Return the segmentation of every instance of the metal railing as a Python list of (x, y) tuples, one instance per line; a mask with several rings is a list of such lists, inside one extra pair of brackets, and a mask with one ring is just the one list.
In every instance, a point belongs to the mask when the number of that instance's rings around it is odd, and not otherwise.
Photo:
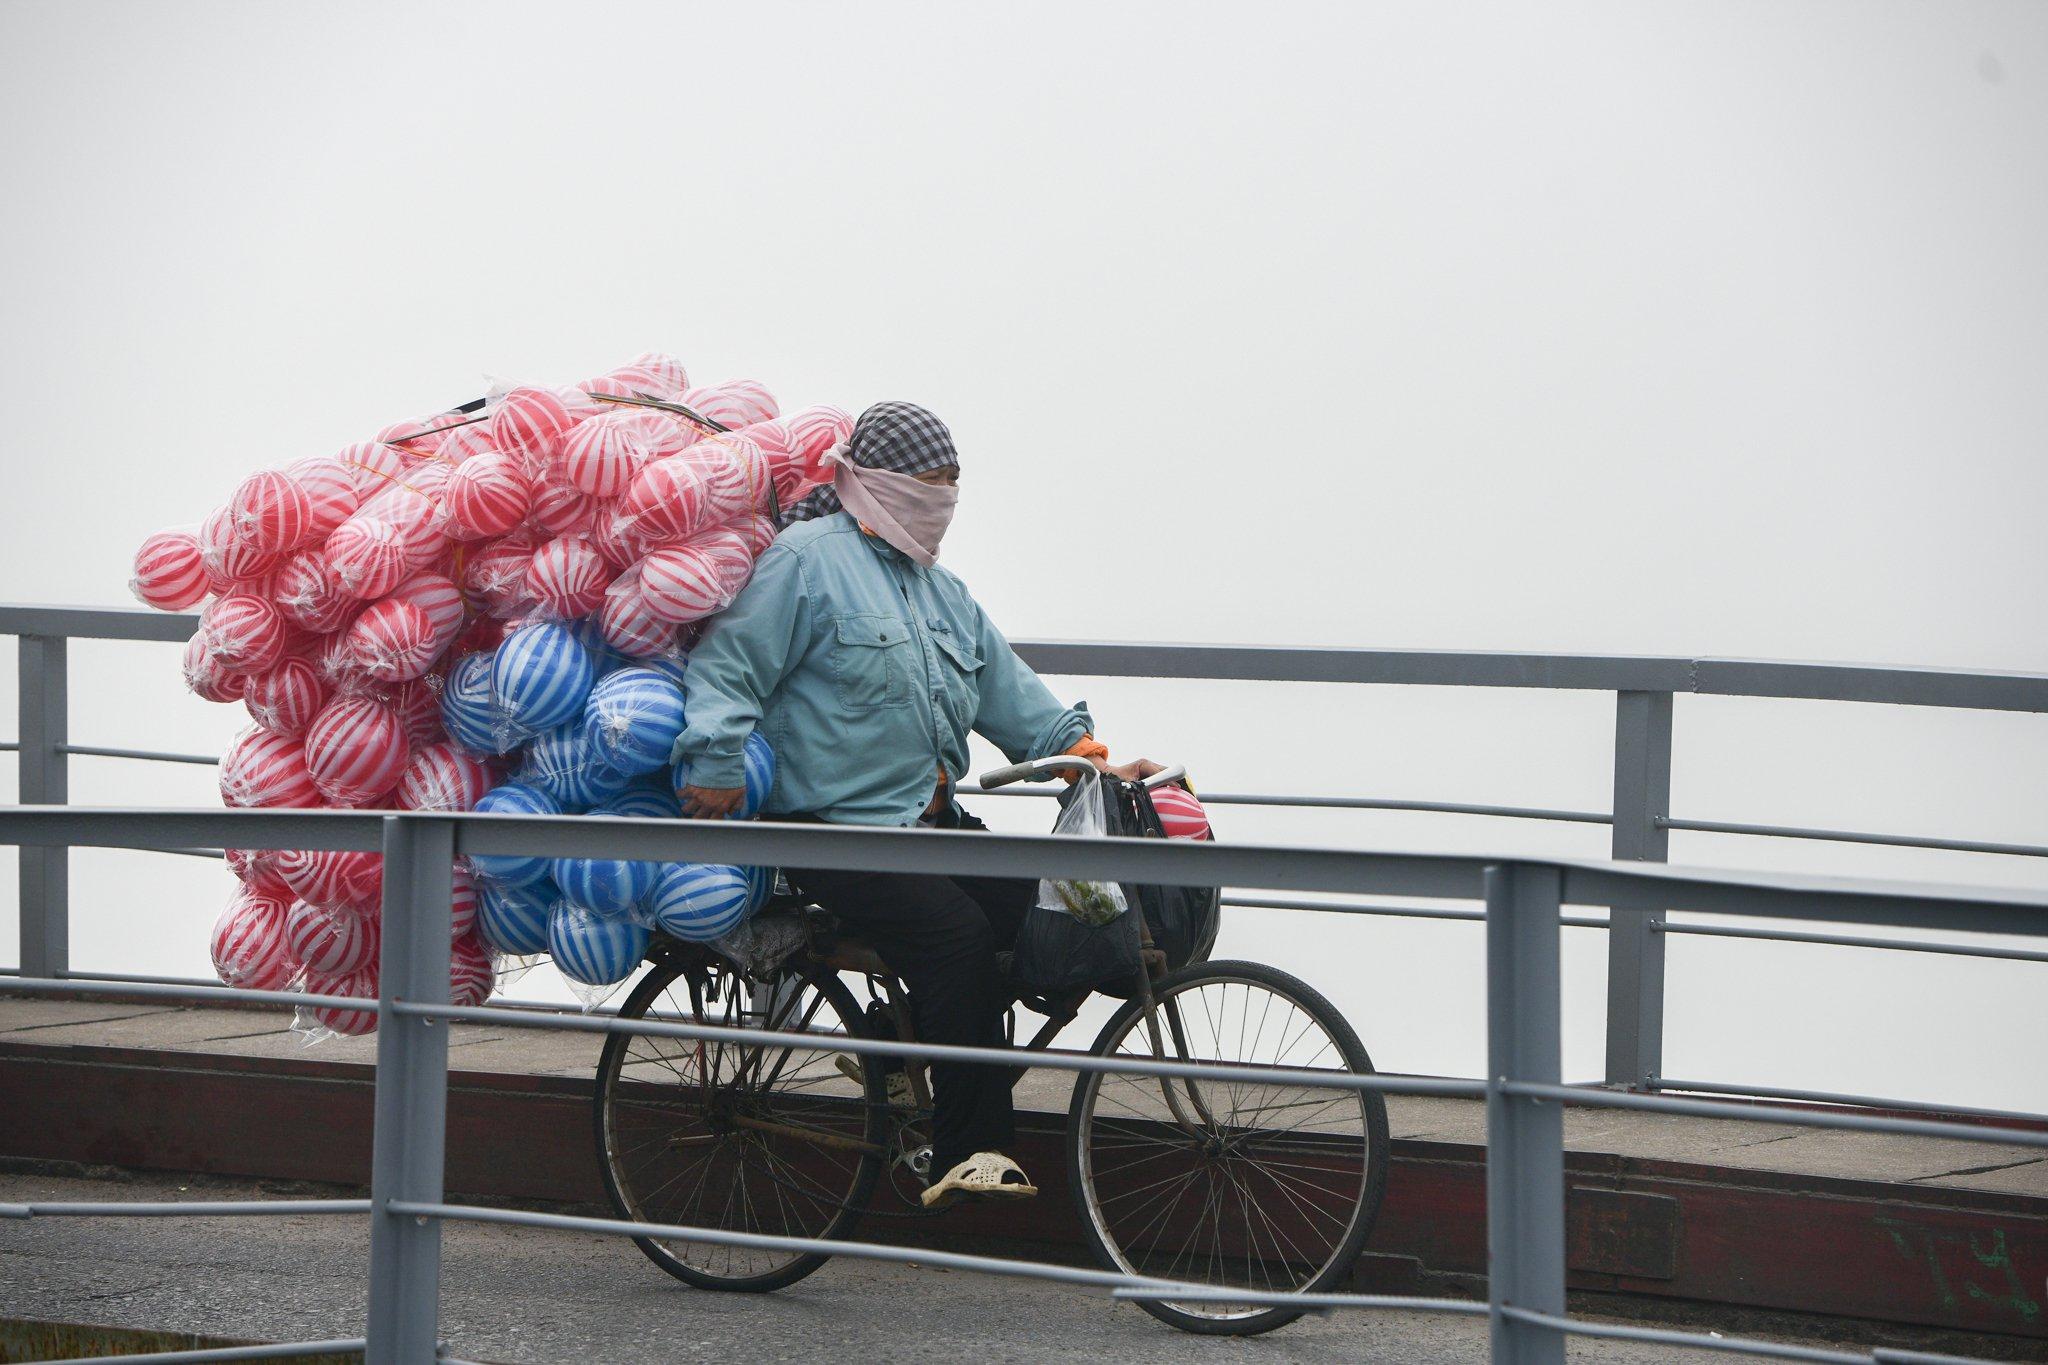
[[(1208, 680), (1591, 690), (1616, 694), (1611, 812), (1374, 797), (1204, 792), (1208, 804), (1422, 812), (1611, 826), (1610, 853), (1616, 860), (1666, 863), (1672, 830), (1934, 849), (1994, 856), (2048, 857), (2048, 845), (1689, 819), (1670, 814), (1674, 696), (1680, 694), (1784, 698), (2048, 713), (2048, 674), (1712, 658), (1042, 641), (1017, 641), (1018, 652), (1036, 669), (1049, 674)], [(1999, 945), (1881, 938), (1755, 926), (1669, 922), (1659, 901), (1622, 898), (1602, 917), (1576, 916), (1571, 925), (1608, 930), (1603, 1080), (1609, 1086), (1654, 1090), (1664, 1084), (1665, 953), (1671, 935), (1734, 938), (2048, 962), (2048, 953)], [(71, 755), (193, 763), (216, 761), (203, 755), (73, 744), (68, 734), (67, 641), (76, 638), (177, 642), (192, 634), (197, 617), (127, 609), (0, 605), (0, 633), (20, 637), (19, 799), (23, 805), (65, 803)], [(19, 975), (64, 980), (69, 974), (68, 858), (59, 848), (22, 852)], [(1373, 915), (1478, 921), (1477, 910), (1357, 905), (1346, 909)], [(1229, 898), (1227, 905), (1304, 909), (1299, 901)], [(988, 795), (1043, 794), (1006, 788)]]
[[(1856, 1352), (1574, 1319), (1567, 1316), (1563, 1104), (1591, 1105), (1870, 1132), (1894, 1132), (2048, 1149), (2044, 1128), (1752, 1105), (1564, 1086), (1561, 1075), (1561, 906), (1651, 902), (1706, 913), (1947, 931), (2048, 936), (2048, 894), (1571, 860), (797, 825), (458, 814), (255, 811), (167, 811), (0, 808), (0, 840), (29, 852), (75, 846), (161, 848), (199, 844), (382, 851), (384, 925), (377, 999), (68, 979), (15, 981), (8, 989), (42, 994), (79, 990), (333, 1006), (378, 1012), (366, 1356), (374, 1363), (449, 1360), (438, 1339), (441, 1230), (449, 1220), (652, 1237), (946, 1266), (1109, 1290), (1116, 1298), (1487, 1314), (1493, 1361), (1562, 1363), (1568, 1335), (1606, 1336), (1822, 1362), (1931, 1362), (1956, 1358), (1890, 1349)], [(450, 1021), (731, 1040), (859, 1054), (966, 1060), (1015, 1060), (1010, 1052), (820, 1034), (450, 1005), (449, 944), (452, 868), (457, 857), (495, 853), (989, 875), (1048, 875), (1198, 886), (1235, 885), (1297, 892), (1485, 901), (1488, 1066), (1483, 1082), (1048, 1052), (1033, 1064), (1063, 1070), (1217, 1078), (1485, 1099), (1487, 1114), (1488, 1300), (1258, 1292), (994, 1257), (452, 1204), (443, 1195)], [(281, 1201), (0, 1205), (0, 1217), (362, 1214), (362, 1201)], [(277, 1357), (309, 1349), (301, 1342), (268, 1348)], [(183, 1352), (182, 1360), (251, 1358)]]

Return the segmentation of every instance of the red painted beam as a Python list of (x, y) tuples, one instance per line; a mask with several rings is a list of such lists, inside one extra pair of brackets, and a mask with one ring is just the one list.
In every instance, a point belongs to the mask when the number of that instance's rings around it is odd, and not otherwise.
[[(2048, 1339), (2048, 1199), (1571, 1153), (1568, 1159), (1570, 1285), (1702, 1303), (1804, 1312)], [(368, 1182), (374, 1069), (366, 1065), (107, 1048), (0, 1045), (0, 1156), (362, 1185)], [(454, 1195), (602, 1204), (604, 1197), (595, 1157), (588, 1080), (456, 1072), (449, 1088), (447, 1188)], [(1477, 1283), (1485, 1273), (1484, 1148), (1466, 1145), (1397, 1140), (1383, 1209), (1368, 1251), (1418, 1261), (1423, 1270)], [(862, 1235), (889, 1242), (1005, 1243), (1008, 1250), (1072, 1260), (1087, 1256), (1066, 1182), (1065, 1115), (1023, 1115), (1019, 1156), (1045, 1196), (996, 1213), (965, 1206), (937, 1219), (872, 1219)]]

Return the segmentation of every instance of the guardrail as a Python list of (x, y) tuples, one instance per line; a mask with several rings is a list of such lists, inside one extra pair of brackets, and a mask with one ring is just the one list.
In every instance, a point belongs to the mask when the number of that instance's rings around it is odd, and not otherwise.
[[(1119, 1298), (1301, 1304), (1326, 1309), (1404, 1309), (1489, 1316), (1492, 1360), (1520, 1365), (1562, 1363), (1568, 1335), (1606, 1336), (1826, 1362), (1930, 1362), (1957, 1358), (1886, 1349), (1861, 1353), (1573, 1319), (1565, 1315), (1563, 1104), (1580, 1104), (2048, 1148), (2048, 1131), (2033, 1127), (1783, 1108), (1572, 1087), (1561, 1084), (1561, 906), (1654, 902), (1719, 914), (1971, 932), (2048, 936), (2048, 894), (1566, 860), (793, 825), (459, 814), (256, 811), (164, 811), (18, 807), (0, 810), (0, 840), (28, 852), (76, 846), (162, 848), (200, 844), (382, 851), (384, 924), (378, 999), (67, 979), (14, 982), (8, 989), (38, 993), (77, 991), (332, 1005), (378, 1012), (366, 1353), (372, 1363), (446, 1360), (438, 1341), (441, 1226), (455, 1220), (801, 1250), (1038, 1278), (1110, 1291)], [(1485, 1081), (1257, 1069), (1251, 1077), (1332, 1088), (1484, 1097), (1487, 1108), (1488, 1301), (1255, 1292), (1008, 1259), (449, 1204), (443, 1196), (448, 1021), (766, 1042), (855, 1054), (974, 1060), (1015, 1059), (1007, 1051), (595, 1016), (449, 1004), (450, 869), (459, 855), (531, 854), (990, 875), (1051, 875), (1200, 886), (1225, 884), (1304, 892), (1485, 900), (1488, 1067)], [(362, 1213), (361, 1200), (0, 1205), (0, 1217)], [(1239, 1066), (1054, 1052), (1034, 1056), (1034, 1066), (1131, 1074), (1230, 1078)], [(176, 1360), (230, 1359), (201, 1351)]]
[[(1995, 856), (2048, 857), (2048, 845), (1677, 818), (1670, 813), (1674, 695), (1682, 694), (1787, 698), (2048, 713), (2048, 674), (1714, 658), (1196, 645), (1027, 640), (1015, 646), (1031, 666), (1051, 675), (1613, 691), (1616, 711), (1611, 812), (1386, 798), (1204, 792), (1209, 804), (1408, 811), (1610, 825), (1613, 859), (1666, 863), (1671, 830), (1924, 848)], [(1801, 930), (1667, 922), (1661, 902), (1624, 898), (1611, 904), (1606, 918), (1578, 917), (1573, 925), (1608, 930), (1604, 1083), (1633, 1089), (1686, 1088), (1663, 1079), (1666, 944), (1674, 933), (2047, 962), (2048, 953), (1993, 945), (1840, 935)], [(0, 633), (20, 637), (19, 799), (24, 805), (65, 803), (69, 758), (74, 755), (189, 763), (216, 761), (204, 755), (72, 744), (68, 733), (67, 640), (75, 638), (176, 642), (190, 637), (197, 617), (128, 609), (0, 605)], [(24, 850), (21, 862), (20, 976), (63, 980), (69, 976), (68, 866), (65, 849)], [(1477, 921), (1479, 911), (1361, 905), (1352, 913)], [(1301, 909), (1297, 902), (1230, 898), (1225, 904)], [(1779, 1098), (1825, 1099), (1822, 1092), (1783, 1091)], [(1038, 795), (1006, 789), (989, 795)]]

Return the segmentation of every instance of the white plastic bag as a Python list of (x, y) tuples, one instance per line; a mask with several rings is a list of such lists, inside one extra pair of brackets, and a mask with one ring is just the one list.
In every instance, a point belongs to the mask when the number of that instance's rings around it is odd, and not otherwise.
[[(1115, 882), (1056, 879), (1042, 879), (1039, 885), (1038, 908), (1064, 912), (1084, 924), (1097, 928), (1110, 923), (1125, 913), (1127, 906), (1121, 887)], [(1054, 834), (1107, 837), (1108, 824), (1104, 807), (1105, 795), (1100, 775), (1091, 771), (1078, 781), (1054, 829)]]

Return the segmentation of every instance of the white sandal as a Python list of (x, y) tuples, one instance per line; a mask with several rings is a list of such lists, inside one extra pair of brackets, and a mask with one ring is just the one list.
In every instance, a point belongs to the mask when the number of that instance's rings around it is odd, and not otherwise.
[[(888, 1106), (898, 1109), (912, 1109), (916, 1107), (914, 1093), (908, 1074), (900, 1070), (885, 1072), (885, 1086)], [(865, 1087), (865, 1071), (862, 1063), (854, 1057), (841, 1055), (834, 1060), (837, 1070), (857, 1086)]]
[(977, 1153), (953, 1167), (943, 1178), (931, 1184), (922, 1194), (923, 1205), (929, 1209), (944, 1208), (963, 1197), (1013, 1199), (1033, 1197), (1039, 1192), (1015, 1162), (1001, 1153), (984, 1151)]

